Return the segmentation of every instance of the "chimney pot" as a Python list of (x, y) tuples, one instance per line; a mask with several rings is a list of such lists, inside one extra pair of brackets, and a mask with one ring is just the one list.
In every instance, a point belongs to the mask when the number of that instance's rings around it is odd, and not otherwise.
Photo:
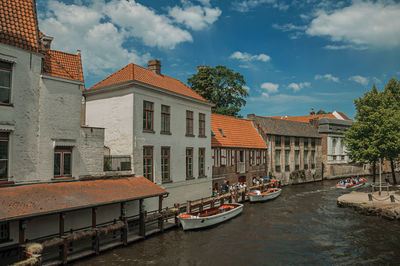
[(149, 60), (148, 63), (148, 69), (155, 73), (159, 75), (161, 75), (161, 61), (157, 60), (153, 59), (155, 60)]

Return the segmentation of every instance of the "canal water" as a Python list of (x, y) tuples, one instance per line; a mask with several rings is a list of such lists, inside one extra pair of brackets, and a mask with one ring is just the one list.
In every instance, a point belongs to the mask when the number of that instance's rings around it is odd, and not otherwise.
[(175, 229), (140, 242), (134, 243), (127, 247), (111, 250), (99, 256), (80, 261), (75, 265), (230, 265), (282, 265), (315, 264), (331, 265), (368, 264), (400, 264), (400, 223), (386, 220), (377, 217), (361, 215), (350, 209), (337, 207), (336, 203), (338, 196), (349, 192), (334, 188), (336, 181), (326, 181), (316, 183), (283, 187), (283, 191), (280, 197), (270, 202), (252, 204), (246, 203), (242, 214), (227, 222), (205, 230), (184, 232), (180, 229)]

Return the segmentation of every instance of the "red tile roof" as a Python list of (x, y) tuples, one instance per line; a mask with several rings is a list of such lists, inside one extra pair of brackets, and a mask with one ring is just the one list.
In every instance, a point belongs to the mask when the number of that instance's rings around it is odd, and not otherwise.
[(69, 79), (77, 81), (84, 82), (80, 52), (76, 55), (58, 51), (50, 50), (45, 54), (44, 67), (44, 73), (52, 76)]
[(278, 119), (294, 121), (300, 122), (304, 122), (308, 123), (309, 121), (313, 119), (328, 118), (332, 118), (336, 119), (336, 117), (332, 114), (323, 114), (319, 115), (315, 115), (299, 116), (272, 116), (269, 118), (274, 118)]
[(39, 43), (38, 32), (38, 27), (35, 0), (0, 0), (0, 42), (34, 52), (38, 52)]
[[(213, 136), (211, 141), (212, 147), (229, 147), (252, 148), (267, 149), (267, 148), (262, 138), (255, 128), (250, 120), (221, 115), (212, 113), (211, 118), (211, 128), (215, 136)], [(221, 129), (225, 137), (224, 137), (220, 131)]]
[(206, 102), (206, 100), (193, 90), (187, 86), (181, 81), (170, 77), (165, 75), (159, 75), (146, 68), (131, 63), (121, 69), (100, 82), (91, 87), (89, 90), (95, 89), (111, 85), (119, 84), (124, 82), (131, 81), (137, 81), (154, 86), (176, 93), (200, 100)]
[(54, 183), (38, 184), (0, 188), (0, 221), (12, 220), (46, 214), (57, 213), (63, 211), (80, 209), (125, 201), (162, 195), (167, 193), (164, 189), (143, 177), (130, 177), (132, 178), (111, 179)]

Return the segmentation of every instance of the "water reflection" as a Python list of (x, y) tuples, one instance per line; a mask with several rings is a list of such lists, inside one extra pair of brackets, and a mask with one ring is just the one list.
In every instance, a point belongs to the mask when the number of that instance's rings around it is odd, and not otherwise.
[(206, 230), (184, 232), (180, 230), (173, 230), (138, 243), (134, 243), (128, 247), (112, 250), (99, 256), (80, 261), (75, 265), (212, 265), (219, 265), (308, 264), (397, 264), (400, 260), (400, 223), (387, 221), (377, 217), (362, 216), (349, 209), (336, 207), (337, 197), (348, 191), (334, 189), (335, 181), (327, 181), (318, 183), (285, 187), (280, 197), (271, 202), (251, 204), (246, 203), (242, 215), (228, 222)]

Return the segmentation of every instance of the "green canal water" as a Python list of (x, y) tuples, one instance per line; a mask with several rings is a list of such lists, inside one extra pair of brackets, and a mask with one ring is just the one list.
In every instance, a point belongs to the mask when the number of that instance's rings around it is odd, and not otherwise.
[(308, 265), (312, 264), (325, 265), (372, 265), (400, 265), (400, 223), (386, 220), (377, 217), (361, 215), (350, 209), (337, 207), (336, 203), (338, 196), (350, 191), (334, 189), (335, 181), (324, 181), (324, 182), (284, 187), (280, 197), (270, 202), (252, 204), (246, 203), (242, 214), (227, 222), (205, 230), (184, 232), (180, 229), (175, 229), (149, 238), (144, 241), (134, 243), (126, 247), (114, 249), (100, 255), (79, 261), (74, 265), (229, 265)]

